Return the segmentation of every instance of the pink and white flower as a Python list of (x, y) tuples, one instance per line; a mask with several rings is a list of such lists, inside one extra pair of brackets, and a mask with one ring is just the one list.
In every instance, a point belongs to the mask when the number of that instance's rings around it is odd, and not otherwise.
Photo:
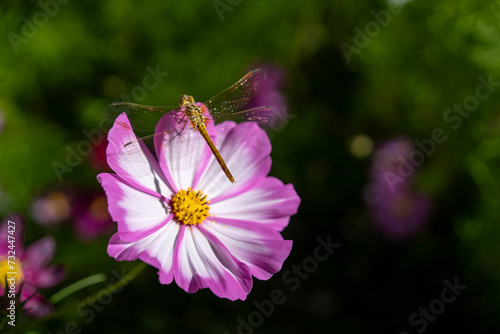
[[(207, 129), (236, 180), (233, 185), (226, 177), (206, 144), (194, 144), (186, 139), (189, 135), (175, 135), (171, 133), (155, 137), (155, 157), (142, 142), (137, 141), (126, 115), (122, 114), (116, 120), (108, 136), (108, 163), (116, 174), (102, 173), (98, 177), (108, 197), (109, 209), (114, 221), (118, 222), (118, 232), (112, 236), (108, 246), (108, 254), (119, 261), (139, 259), (157, 268), (160, 283), (169, 284), (174, 280), (185, 291), (192, 293), (202, 288), (209, 288), (215, 295), (233, 300), (246, 298), (252, 288), (252, 276), (262, 280), (268, 279), (279, 270), (291, 251), (292, 241), (283, 239), (280, 233), (288, 224), (291, 215), (296, 213), (300, 200), (292, 185), (285, 185), (278, 179), (267, 176), (271, 166), (271, 145), (265, 132), (254, 123), (241, 123), (225, 122), (216, 126), (208, 124)], [(182, 128), (167, 114), (157, 125), (155, 133), (161, 133), (172, 127)], [(139, 148), (132, 154), (121, 155), (125, 147), (129, 153), (132, 146)]]
[[(5, 278), (8, 272), (15, 271), (15, 290), (16, 296), (21, 289), (20, 298), (21, 302), (26, 302), (24, 306), (25, 313), (38, 317), (46, 316), (54, 309), (45, 298), (39, 294), (38, 289), (51, 287), (61, 282), (66, 276), (65, 270), (59, 266), (47, 266), (54, 255), (56, 246), (54, 239), (49, 236), (41, 239), (24, 248), (22, 241), (23, 224), (22, 219), (17, 217), (11, 219), (12, 223), (7, 220), (3, 221), (0, 227), (0, 295), (5, 294)], [(14, 269), (10, 267), (14, 263)]]

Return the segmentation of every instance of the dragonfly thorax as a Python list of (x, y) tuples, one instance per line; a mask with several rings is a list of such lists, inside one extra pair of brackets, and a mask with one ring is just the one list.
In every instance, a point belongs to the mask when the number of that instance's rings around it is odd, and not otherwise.
[(184, 111), (193, 124), (193, 125), (197, 127), (201, 125), (204, 125), (205, 119), (202, 110), (195, 102), (193, 97), (191, 96), (186, 95), (182, 95), (179, 102), (180, 107), (184, 109)]

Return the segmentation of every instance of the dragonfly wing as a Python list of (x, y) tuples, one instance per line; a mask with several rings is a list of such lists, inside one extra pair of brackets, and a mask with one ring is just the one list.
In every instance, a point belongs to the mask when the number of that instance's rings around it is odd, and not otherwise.
[(106, 152), (108, 162), (115, 171), (117, 167), (139, 180), (146, 175), (156, 174), (154, 164), (151, 164), (154, 158), (145, 146), (143, 142), (138, 140), (134, 134), (129, 124), (124, 122), (116, 121), (114, 127), (115, 136), (111, 136)]
[(251, 100), (262, 87), (266, 79), (266, 72), (262, 69), (257, 69), (248, 73), (237, 82), (225, 90), (208, 100), (205, 104), (212, 115), (224, 114), (236, 111), (242, 108), (250, 102)]
[(279, 116), (278, 110), (274, 107), (270, 106), (264, 106), (250, 109), (236, 112), (214, 116), (214, 121), (217, 123), (227, 120), (238, 122), (249, 121), (253, 121), (258, 123), (260, 127), (265, 128), (271, 127), (276, 125), (278, 120)]
[(144, 163), (143, 155), (146, 149), (158, 160), (160, 154), (164, 154), (163, 158), (170, 162), (176, 161), (191, 154), (197, 145), (203, 144), (203, 139), (194, 128), (187, 123), (184, 129), (175, 128), (136, 139), (136, 140), (125, 143), (117, 152), (111, 152), (112, 156), (126, 163)]
[(106, 117), (113, 121), (122, 113), (125, 112), (134, 130), (143, 131), (154, 131), (157, 123), (163, 115), (177, 109), (177, 107), (165, 106), (148, 106), (124, 102), (120, 102), (116, 103), (113, 103), (109, 105), (103, 110)]

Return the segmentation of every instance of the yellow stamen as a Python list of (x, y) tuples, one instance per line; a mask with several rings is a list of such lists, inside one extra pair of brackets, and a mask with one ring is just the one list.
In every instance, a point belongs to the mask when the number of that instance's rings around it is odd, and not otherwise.
[[(0, 285), (5, 288), (6, 279), (10, 279), (15, 276), (15, 286), (19, 286), (24, 279), (21, 264), (17, 259), (9, 262), (7, 258), (2, 258), (4, 259), (0, 259)], [(11, 282), (13, 281), (8, 281)]]
[(195, 225), (203, 222), (208, 216), (210, 207), (208, 205), (209, 201), (206, 200), (206, 196), (200, 191), (195, 192), (188, 187), (188, 191), (181, 190), (172, 197), (171, 206), (176, 219), (180, 222), (186, 225)]

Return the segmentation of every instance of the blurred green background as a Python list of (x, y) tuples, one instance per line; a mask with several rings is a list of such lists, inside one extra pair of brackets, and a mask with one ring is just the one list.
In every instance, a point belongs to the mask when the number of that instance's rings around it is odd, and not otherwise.
[[(267, 300), (274, 289), (284, 290), (286, 300), (257, 326), (239, 333), (415, 333), (424, 327), (410, 325), (409, 316), (439, 297), (447, 279), (469, 287), (424, 329), (426, 333), (500, 333), (500, 286), (500, 221), (498, 177), (500, 172), (499, 93), (493, 90), (455, 130), (443, 117), (446, 111), (474, 94), (482, 76), (500, 82), (500, 7), (497, 1), (413, 0), (396, 8), (383, 1), (360, 0), (308, 1), (223, 0), (213, 1), (35, 1), (3, 0), (0, 6), (0, 35), (3, 39), (0, 55), (0, 109), (3, 125), (0, 135), (0, 214), (21, 213), (26, 217), (26, 245), (48, 234), (57, 240), (57, 253), (52, 263), (64, 264), (69, 274), (65, 282), (42, 292), (47, 298), (69, 284), (98, 272), (113, 278), (113, 271), (131, 270), (135, 263), (116, 262), (105, 253), (109, 235), (85, 242), (76, 238), (71, 219), (48, 228), (36, 223), (31, 210), (34, 200), (51, 189), (71, 189), (72, 193), (100, 191), (96, 169), (86, 159), (58, 177), (53, 163), (65, 164), (68, 152), (86, 139), (84, 132), (101, 128), (104, 107), (141, 86), (149, 68), (168, 73), (157, 86), (131, 102), (152, 105), (176, 105), (180, 94), (189, 93), (202, 102), (229, 85), (255, 66), (269, 63), (284, 70), (287, 80), (282, 89), (288, 103), (288, 125), (270, 132), (273, 147), (271, 175), (293, 184), (303, 202), (283, 234), (295, 244), (281, 271), (268, 281), (256, 281), (246, 301), (221, 300), (206, 289), (191, 295), (174, 285), (160, 285), (154, 268), (149, 267), (91, 318), (72, 312), (27, 329), (35, 333), (66, 333), (67, 321), (75, 321), (82, 333), (238, 333), (239, 317), (246, 320), (257, 309), (253, 302)], [(448, 137), (418, 169), (414, 186), (427, 195), (432, 204), (432, 211), (419, 233), (396, 243), (378, 231), (363, 197), (363, 190), (370, 181), (371, 154), (357, 154), (352, 140), (363, 133), (376, 144), (404, 135), (412, 141), (429, 138), (435, 128), (442, 128)], [(318, 238), (329, 237), (341, 246), (293, 291), (283, 280), (284, 273), (313, 254)], [(89, 287), (55, 304), (60, 309), (106, 286), (102, 284)], [(36, 28), (30, 31), (26, 21)]]

